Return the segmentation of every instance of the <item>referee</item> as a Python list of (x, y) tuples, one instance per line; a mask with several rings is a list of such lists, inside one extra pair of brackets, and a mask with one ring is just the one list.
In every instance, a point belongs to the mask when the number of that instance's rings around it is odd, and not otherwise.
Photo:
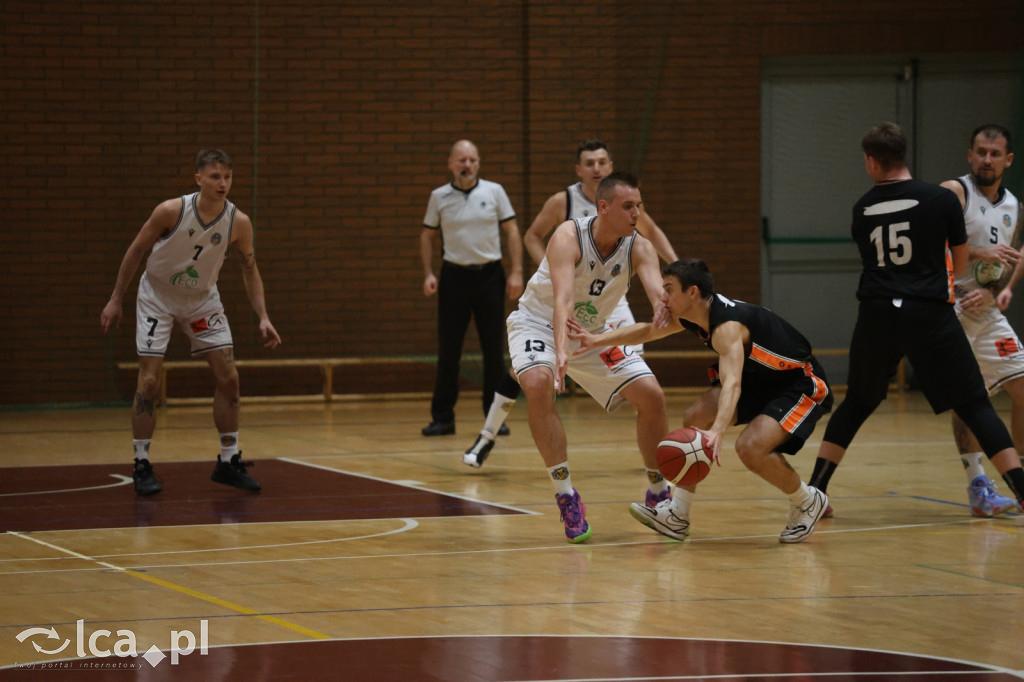
[[(464, 340), (471, 316), (474, 318), (483, 356), (483, 410), (486, 415), (498, 382), (504, 372), (505, 315), (504, 294), (515, 301), (523, 291), (522, 244), (514, 210), (502, 185), (478, 178), (480, 159), (476, 146), (468, 140), (460, 140), (452, 146), (448, 162), (453, 180), (431, 192), (420, 238), (420, 252), (424, 275), (423, 291), (426, 297), (438, 293), (438, 359), (436, 380), (431, 406), (431, 422), (421, 430), (424, 436), (455, 434), (454, 408), (458, 398), (459, 368)], [(507, 279), (502, 264), (500, 230), (506, 231), (511, 269)], [(434, 245), (441, 234), (443, 262), (439, 279), (433, 268)]]

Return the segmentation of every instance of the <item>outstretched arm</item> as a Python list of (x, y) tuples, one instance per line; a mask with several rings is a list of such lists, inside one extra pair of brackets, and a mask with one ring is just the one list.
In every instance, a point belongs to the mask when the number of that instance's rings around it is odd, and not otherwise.
[(596, 334), (588, 332), (575, 321), (569, 320), (569, 335), (571, 339), (579, 341), (581, 345), (574, 356), (595, 348), (602, 348), (620, 345), (635, 345), (659, 339), (680, 331), (682, 327), (678, 320), (671, 317), (661, 301), (663, 283), (653, 246), (643, 237), (635, 239), (632, 252), (633, 266), (650, 301), (654, 312), (653, 321), (649, 323), (638, 323), (607, 332)]
[(662, 338), (682, 330), (679, 320), (673, 320), (665, 327), (658, 327), (653, 322), (647, 323), (637, 323), (601, 333), (596, 334), (586, 331), (577, 321), (569, 319), (568, 324), (568, 335), (570, 339), (580, 342), (580, 347), (572, 354), (579, 355), (594, 349), (625, 345), (639, 345)]

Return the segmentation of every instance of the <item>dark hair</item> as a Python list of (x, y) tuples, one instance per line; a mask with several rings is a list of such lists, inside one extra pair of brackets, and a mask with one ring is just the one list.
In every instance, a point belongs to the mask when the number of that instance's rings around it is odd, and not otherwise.
[(990, 123), (977, 127), (971, 135), (969, 148), (973, 148), (978, 135), (982, 134), (988, 139), (993, 140), (1001, 136), (1005, 138), (1006, 142), (1006, 154), (1012, 153), (1012, 137), (1010, 131), (1006, 128), (998, 124)]
[(663, 276), (674, 276), (679, 282), (682, 288), (686, 289), (696, 285), (703, 299), (707, 299), (715, 293), (713, 277), (704, 261), (697, 258), (687, 258), (678, 260), (664, 267), (662, 271)]
[(609, 152), (610, 157), (610, 152), (604, 141), (597, 139), (586, 139), (581, 142), (577, 149), (577, 161), (581, 160), (581, 156), (584, 151), (597, 151), (603, 149)]
[(906, 165), (907, 139), (899, 125), (888, 121), (875, 126), (866, 133), (862, 139), (861, 146), (864, 153), (879, 163), (883, 170), (889, 170)]
[(202, 171), (205, 167), (218, 164), (223, 165), (231, 170), (232, 166), (232, 159), (227, 153), (219, 149), (203, 149), (198, 152), (195, 161), (196, 168), (197, 172)]
[(639, 187), (639, 179), (634, 175), (624, 171), (615, 171), (602, 179), (597, 188), (596, 197), (598, 201), (602, 200), (609, 201), (618, 186), (623, 185), (636, 189)]

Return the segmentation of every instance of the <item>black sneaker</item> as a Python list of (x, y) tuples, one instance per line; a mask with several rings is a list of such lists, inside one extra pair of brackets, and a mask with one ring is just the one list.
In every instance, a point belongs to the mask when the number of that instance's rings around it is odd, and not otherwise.
[(235, 487), (240, 489), (252, 491), (261, 491), (261, 484), (250, 476), (246, 471), (246, 467), (251, 467), (254, 463), (250, 461), (242, 462), (240, 452), (231, 457), (230, 461), (225, 463), (218, 454), (218, 461), (211, 476), (212, 481)]
[(159, 493), (163, 490), (159, 481), (155, 477), (152, 466), (148, 459), (141, 460), (136, 458), (134, 461), (133, 474), (134, 487), (135, 491), (138, 496), (147, 496)]
[(433, 421), (422, 429), (421, 432), (423, 436), (452, 435), (456, 433), (454, 422), (447, 422)]
[(507, 424), (503, 423), (499, 429), (497, 435), (500, 436), (507, 436), (510, 434), (510, 430)]

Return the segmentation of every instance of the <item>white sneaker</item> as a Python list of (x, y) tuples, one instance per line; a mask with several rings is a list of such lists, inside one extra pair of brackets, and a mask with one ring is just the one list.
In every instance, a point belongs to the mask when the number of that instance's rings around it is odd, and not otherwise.
[(828, 505), (828, 498), (826, 494), (813, 487), (809, 486), (810, 496), (809, 500), (802, 506), (791, 505), (788, 523), (779, 538), (781, 543), (799, 543), (813, 533), (816, 522), (823, 516)]
[(494, 439), (489, 439), (481, 433), (472, 446), (464, 453), (463, 458), (464, 464), (477, 468), (481, 467), (488, 456), (495, 443)]
[(660, 502), (654, 508), (636, 503), (631, 504), (629, 512), (636, 520), (648, 527), (662, 534), (677, 540), (685, 540), (689, 534), (690, 523), (688, 519), (676, 515), (672, 507), (672, 499), (667, 499)]

